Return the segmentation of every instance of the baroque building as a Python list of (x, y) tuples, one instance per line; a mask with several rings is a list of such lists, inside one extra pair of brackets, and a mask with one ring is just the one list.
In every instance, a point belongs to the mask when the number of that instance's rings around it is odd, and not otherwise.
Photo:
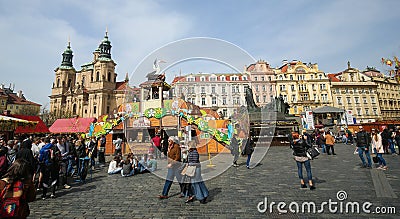
[(251, 64), (247, 67), (246, 65), (244, 73), (250, 75), (251, 86), (253, 93), (253, 97), (257, 105), (261, 107), (264, 106), (272, 100), (276, 95), (276, 88), (275, 73), (268, 63), (263, 60), (260, 60), (255, 63)]
[(290, 62), (284, 60), (283, 65), (275, 70), (276, 92), (276, 96), (282, 96), (283, 100), (290, 105), (289, 114), (298, 116), (303, 112), (323, 106), (332, 106), (332, 99), (329, 79), (324, 72), (320, 71), (317, 64), (306, 64), (300, 61), (294, 60)]
[(117, 74), (115, 71), (116, 64), (111, 56), (111, 43), (108, 38), (107, 31), (98, 48), (93, 53), (93, 61), (82, 65), (78, 72), (73, 66), (73, 53), (69, 41), (67, 48), (62, 55), (62, 62), (60, 66), (55, 69), (55, 77), (50, 98), (50, 112), (57, 118), (62, 118), (74, 116), (87, 117), (99, 117), (100, 115), (109, 114), (125, 101), (125, 90), (129, 88), (129, 80), (126, 75), (125, 81), (117, 82)]
[(357, 123), (363, 123), (374, 122), (381, 117), (381, 113), (378, 92), (378, 85), (373, 80), (374, 74), (369, 74), (364, 72), (360, 72), (358, 69), (350, 67), (350, 63), (348, 63), (348, 68), (340, 73), (334, 74), (327, 74), (331, 81), (331, 87), (333, 102), (333, 106), (345, 110), (350, 111), (355, 118)]
[(173, 86), (172, 97), (184, 99), (185, 101), (190, 102), (202, 108), (209, 108), (214, 110), (226, 117), (228, 117), (236, 113), (238, 108), (242, 106), (246, 106), (245, 93), (245, 85), (249, 85), (249, 75), (238, 73), (214, 73), (210, 74), (191, 74), (183, 76), (175, 77), (171, 85)]

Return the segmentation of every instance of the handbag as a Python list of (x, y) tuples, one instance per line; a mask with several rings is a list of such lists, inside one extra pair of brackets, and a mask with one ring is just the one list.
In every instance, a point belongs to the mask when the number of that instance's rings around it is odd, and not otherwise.
[(188, 167), (188, 166), (186, 163), (180, 166), (181, 171), (181, 175), (185, 175)]
[(307, 157), (311, 160), (312, 160), (320, 154), (319, 150), (315, 147), (310, 147), (312, 148), (309, 148), (306, 152)]
[(186, 176), (193, 177), (195, 174), (196, 166), (187, 166), (185, 174)]

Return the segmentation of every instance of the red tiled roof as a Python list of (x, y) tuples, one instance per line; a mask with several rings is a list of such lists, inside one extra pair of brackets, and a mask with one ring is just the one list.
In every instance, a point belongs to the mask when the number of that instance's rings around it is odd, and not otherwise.
[(172, 85), (179, 81), (183, 81), (181, 80), (185, 79), (185, 76), (176, 76), (171, 83)]
[(339, 74), (329, 74), (327, 75), (329, 79), (333, 82), (339, 82), (341, 81), (337, 78), (335, 77)]
[(30, 121), (34, 121), (38, 122), (36, 126), (35, 127), (25, 126), (18, 126), (16, 130), (15, 131), (16, 134), (20, 134), (27, 133), (31, 134), (36, 133), (48, 133), (50, 132), (48, 128), (45, 124), (40, 118), (39, 116), (20, 115), (12, 115), (12, 117), (16, 118)]
[(9, 94), (8, 96), (8, 100), (10, 104), (28, 105), (33, 105), (40, 106), (42, 105), (26, 100), (25, 98), (21, 98), (19, 97), (15, 94)]
[(282, 67), (281, 72), (287, 72), (288, 66), (286, 65)]
[(67, 119), (57, 119), (49, 129), (51, 133), (84, 133), (88, 132), (90, 125), (95, 119), (96, 118), (71, 118)]
[(129, 88), (129, 86), (128, 82), (130, 81), (123, 81), (121, 82), (116, 82), (116, 90), (125, 90), (128, 86)]

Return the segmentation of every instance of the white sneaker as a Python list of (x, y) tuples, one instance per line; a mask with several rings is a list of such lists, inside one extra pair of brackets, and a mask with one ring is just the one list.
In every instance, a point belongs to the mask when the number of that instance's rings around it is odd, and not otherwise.
[(57, 182), (57, 180), (54, 180), (51, 184), (51, 186), (54, 186)]
[(72, 187), (66, 184), (64, 184), (64, 188), (66, 189), (70, 189)]

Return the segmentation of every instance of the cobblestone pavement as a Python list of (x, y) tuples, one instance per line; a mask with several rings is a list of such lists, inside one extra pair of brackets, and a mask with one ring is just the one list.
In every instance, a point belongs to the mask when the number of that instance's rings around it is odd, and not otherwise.
[[(205, 182), (210, 192), (209, 202), (205, 205), (198, 202), (185, 204), (184, 199), (178, 198), (179, 187), (176, 183), (171, 187), (170, 198), (165, 200), (158, 199), (163, 187), (164, 180), (152, 174), (142, 174), (124, 178), (119, 175), (108, 176), (105, 168), (94, 172), (92, 180), (84, 184), (72, 184), (72, 188), (68, 190), (64, 189), (56, 191), (57, 198), (41, 200), (38, 193), (38, 200), (30, 204), (31, 208), (31, 218), (341, 218), (346, 217), (393, 218), (400, 217), (400, 156), (385, 155), (389, 168), (381, 174), (375, 170), (360, 168), (360, 160), (358, 156), (353, 154), (354, 146), (339, 144), (335, 146), (336, 156), (322, 154), (317, 159), (312, 161), (312, 171), (316, 184), (317, 190), (301, 189), (297, 174), (297, 168), (290, 149), (286, 147), (271, 147), (262, 161), (251, 169), (246, 169), (244, 157), (240, 158), (241, 166), (237, 168), (231, 167), (222, 174)], [(374, 214), (358, 213), (350, 214), (330, 213), (328, 205), (324, 206), (324, 213), (290, 213), (278, 214), (275, 203), (272, 214), (267, 208), (265, 213), (260, 213), (257, 209), (257, 205), (267, 198), (268, 203), (286, 202), (286, 211), (291, 202), (296, 201), (301, 207), (303, 202), (315, 202), (319, 211), (322, 202), (339, 202), (336, 206), (343, 204), (343, 213), (347, 202), (360, 202), (360, 213), (364, 202), (372, 202), (370, 210), (375, 212), (375, 207), (396, 207), (396, 214)], [(348, 198), (340, 202), (337, 197), (338, 191), (345, 191)], [(372, 177), (378, 175), (382, 178), (374, 183)], [(387, 181), (391, 188), (381, 187)], [(165, 167), (160, 164), (160, 171), (166, 171)], [(203, 166), (203, 171), (207, 171), (207, 167)]]

